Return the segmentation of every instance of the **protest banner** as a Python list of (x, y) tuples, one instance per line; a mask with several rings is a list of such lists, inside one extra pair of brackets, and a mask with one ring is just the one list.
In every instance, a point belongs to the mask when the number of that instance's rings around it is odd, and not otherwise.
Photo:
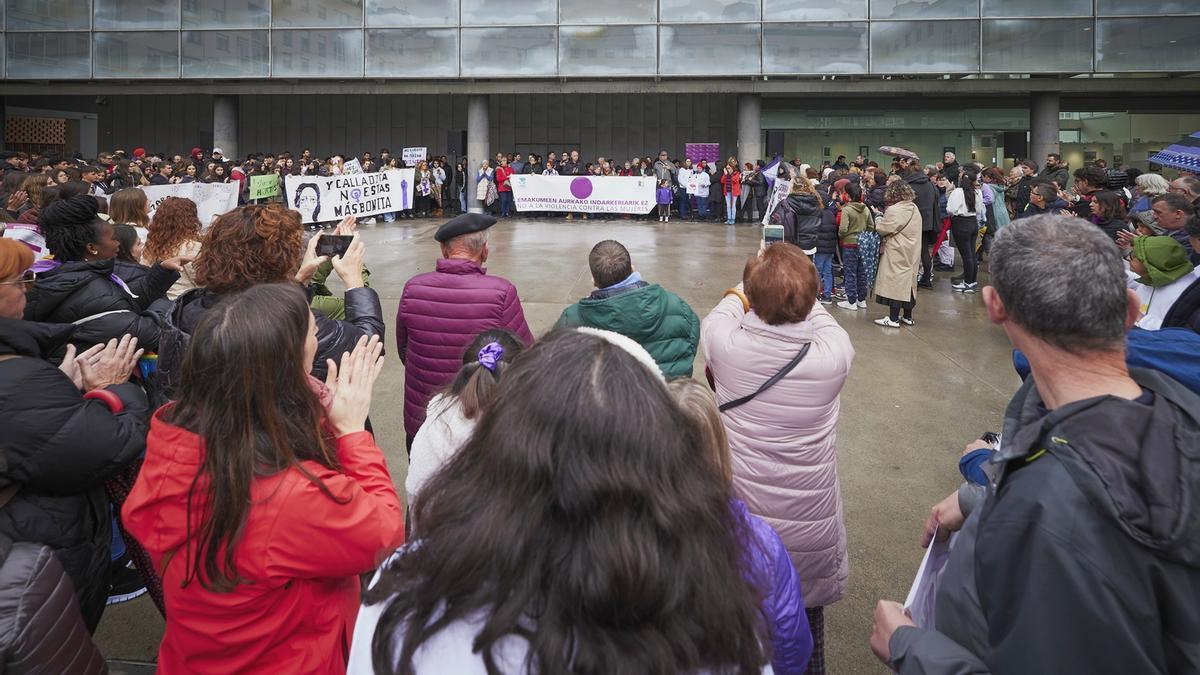
[(3, 224), (3, 238), (13, 239), (21, 242), (27, 246), (34, 252), (35, 260), (41, 260), (50, 256), (47, 248), (45, 238), (32, 225), (17, 223)]
[(620, 177), (515, 175), (510, 182), (518, 211), (547, 211), (593, 213), (611, 213), (644, 214), (656, 207), (654, 177)]
[(325, 176), (285, 176), (286, 205), (302, 213), (302, 223), (336, 221), (348, 216), (364, 217), (384, 213), (411, 209), (413, 203), (414, 169), (394, 169), (383, 172), (351, 175)]
[(252, 201), (270, 198), (278, 196), (281, 192), (279, 175), (273, 174), (255, 175), (250, 177), (249, 198)]
[(778, 205), (786, 199), (789, 193), (791, 185), (791, 180), (777, 179), (774, 184), (769, 203), (761, 222), (764, 225), (769, 224), (770, 217)]
[(426, 147), (408, 147), (403, 148), (401, 157), (406, 167), (415, 167), (420, 161), (424, 161), (428, 155)]
[(207, 228), (216, 217), (236, 208), (238, 204), (239, 183), (202, 183), (195, 182), (153, 186), (144, 186), (140, 188), (146, 193), (149, 206), (149, 214), (152, 219), (158, 206), (168, 197), (178, 197), (190, 199), (196, 204), (198, 216), (203, 228)]
[(364, 173), (361, 163), (357, 158), (353, 158), (343, 163), (343, 174), (360, 174)]

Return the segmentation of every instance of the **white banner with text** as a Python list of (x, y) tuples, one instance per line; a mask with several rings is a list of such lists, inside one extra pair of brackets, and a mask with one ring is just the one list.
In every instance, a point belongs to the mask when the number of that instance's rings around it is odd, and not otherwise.
[(513, 175), (510, 182), (517, 210), (521, 212), (562, 212), (646, 214), (656, 207), (654, 177), (571, 176)]
[(140, 187), (146, 194), (149, 206), (149, 214), (152, 219), (157, 208), (167, 197), (179, 197), (192, 200), (197, 206), (198, 217), (203, 228), (207, 229), (216, 217), (234, 209), (238, 206), (239, 183), (235, 181), (230, 183), (183, 183)]
[(330, 176), (308, 176), (290, 175), (285, 177), (286, 205), (302, 213), (302, 223), (337, 221), (347, 216), (363, 217), (411, 209), (413, 203), (414, 169), (393, 169), (384, 172)]

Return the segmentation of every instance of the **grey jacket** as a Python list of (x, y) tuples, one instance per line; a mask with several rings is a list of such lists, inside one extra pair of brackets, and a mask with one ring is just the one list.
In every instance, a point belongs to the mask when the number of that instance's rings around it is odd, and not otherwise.
[(16, 543), (0, 534), (0, 671), (10, 675), (29, 673), (88, 675), (109, 672), (105, 660), (91, 638), (80, 612), (73, 585), (50, 547), (31, 543)]
[(1045, 413), (1031, 377), (1016, 395), (1006, 411), (1003, 446), (994, 460), (1001, 469), (982, 506), (969, 516), (943, 573), (936, 601), (936, 631), (907, 627), (896, 630), (890, 642), (893, 665), (901, 674), (939, 675), (1057, 673), (1200, 673), (1200, 490), (1200, 397), (1158, 371), (1133, 369), (1132, 378), (1156, 396), (1151, 406), (1112, 397), (1091, 398)]

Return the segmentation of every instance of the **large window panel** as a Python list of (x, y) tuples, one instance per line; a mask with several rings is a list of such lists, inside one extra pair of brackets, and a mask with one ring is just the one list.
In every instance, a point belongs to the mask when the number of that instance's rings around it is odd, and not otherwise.
[(440, 0), (433, 2), (426, 0), (366, 0), (366, 20), (368, 26), (388, 27), (425, 26), (457, 26), (459, 19), (459, 0)]
[(99, 78), (179, 78), (179, 31), (164, 32), (126, 32), (94, 34), (94, 77)]
[(583, 76), (610, 75), (654, 75), (656, 66), (656, 27), (651, 25), (641, 26), (564, 26), (559, 29), (559, 74)]
[(372, 77), (458, 77), (458, 30), (454, 28), (374, 29), (367, 31), (367, 46), (366, 75)]
[(1193, 0), (1096, 0), (1096, 10), (1098, 16), (1146, 15), (1155, 16), (1163, 14), (1200, 14), (1200, 4)]
[(461, 9), (463, 25), (493, 24), (553, 24), (557, 22), (557, 8), (555, 0), (463, 0)]
[(363, 34), (361, 30), (273, 30), (271, 36), (272, 62), (272, 77), (357, 77), (363, 74)]
[(710, 22), (733, 21), (757, 21), (761, 19), (760, 0), (659, 0), (660, 20), (664, 22)]
[(943, 73), (977, 72), (979, 68), (979, 21), (913, 21), (909, 22), (873, 22), (871, 29), (871, 72), (884, 74)]
[(196, 28), (219, 28), (223, 29), (242, 28), (267, 28), (270, 23), (270, 0), (182, 0), (182, 25), (183, 29)]
[(983, 71), (990, 72), (1028, 73), (1047, 72), (1090, 72), (1092, 68), (1093, 38), (1093, 19), (1015, 19), (983, 21)]
[(7, 30), (85, 30), (91, 28), (91, 0), (7, 0), (6, 5)]
[(866, 20), (868, 16), (868, 0), (763, 0), (763, 21), (837, 21)]
[(982, 13), (984, 18), (991, 17), (999, 18), (1016, 17), (1039, 18), (1048, 17), (1088, 17), (1092, 16), (1093, 0), (1007, 0), (982, 0)]
[(636, 23), (651, 23), (657, 20), (655, 2), (644, 0), (608, 0), (601, 2), (594, 0), (559, 0), (559, 12), (560, 22), (564, 24), (579, 23), (591, 24)]
[(725, 25), (690, 25), (660, 26), (659, 73), (665, 75), (731, 75), (754, 74), (761, 72), (760, 24), (729, 24)]
[(556, 46), (556, 27), (471, 28), (463, 28), (461, 32), (461, 63), (462, 75), (466, 77), (481, 76), (513, 77), (543, 76), (556, 74), (557, 51)]
[(1196, 45), (1196, 37), (1200, 32), (1200, 17), (1175, 17), (1169, 18), (1103, 19), (1097, 20), (1098, 32), (1096, 39), (1096, 72), (1145, 71), (1185, 71), (1200, 70), (1200, 51)]
[(868, 72), (868, 24), (864, 22), (848, 23), (795, 23), (763, 24), (763, 74), (863, 74)]
[(98, 30), (113, 29), (123, 30), (128, 29), (178, 29), (180, 25), (180, 0), (95, 0), (95, 19), (94, 28)]
[[(362, 0), (272, 0), (271, 20), (274, 27), (295, 28), (311, 27), (315, 28), (334, 27), (361, 27), (363, 17), (363, 7)], [(359, 42), (361, 48), (361, 35)]]
[(979, 0), (871, 0), (871, 19), (948, 18), (979, 17)]
[(85, 79), (91, 77), (90, 35), (86, 33), (8, 33), (6, 37), (6, 65), (8, 78), (67, 79)]
[(222, 77), (263, 78), (269, 76), (268, 33), (264, 30), (250, 31), (184, 31), (182, 35), (182, 73), (184, 78), (218, 78)]

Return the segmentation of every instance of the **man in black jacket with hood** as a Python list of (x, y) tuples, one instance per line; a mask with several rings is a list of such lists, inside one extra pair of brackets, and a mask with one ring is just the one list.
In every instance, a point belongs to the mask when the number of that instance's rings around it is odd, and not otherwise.
[(941, 224), (937, 222), (939, 191), (923, 172), (916, 159), (904, 164), (902, 177), (914, 191), (914, 202), (920, 213), (922, 220), (922, 234), (921, 253), (922, 273), (918, 281), (919, 287), (932, 288), (931, 249)]
[(1200, 442), (1200, 397), (1161, 372), (1126, 367), (1125, 335), (1139, 315), (1139, 299), (1125, 287), (1125, 271), (1118, 248), (1095, 226), (1070, 216), (1040, 215), (1012, 222), (996, 236), (990, 258), (992, 284), (982, 293), (989, 317), (1029, 359), (1032, 373), (1007, 407), (1002, 444), (991, 462), (992, 475), (984, 502), (964, 518), (957, 494), (938, 505), (926, 526), (925, 540), (962, 528), (941, 577), (935, 604), (935, 626), (916, 627), (896, 602), (880, 601), (870, 645), (879, 657), (903, 675), (1067, 673), (1195, 673), (1200, 660)]

